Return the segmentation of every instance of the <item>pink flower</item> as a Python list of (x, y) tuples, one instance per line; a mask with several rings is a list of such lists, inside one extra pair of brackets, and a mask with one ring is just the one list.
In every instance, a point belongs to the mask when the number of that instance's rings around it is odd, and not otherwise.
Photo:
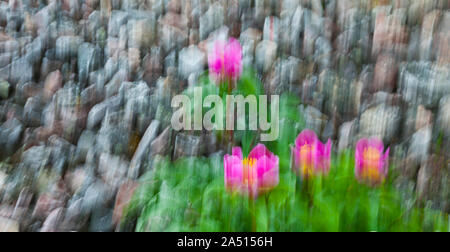
[(371, 185), (376, 185), (382, 183), (385, 179), (388, 173), (389, 147), (384, 154), (384, 146), (382, 141), (376, 138), (372, 138), (370, 139), (360, 139), (356, 145), (355, 160), (355, 176), (359, 181), (367, 183)]
[(224, 158), (225, 187), (232, 192), (237, 191), (255, 198), (260, 194), (269, 191), (279, 184), (279, 160), (277, 156), (272, 153), (262, 144), (258, 144), (250, 153), (247, 158), (243, 158), (242, 149), (239, 147), (234, 147), (231, 155), (226, 154)]
[(242, 71), (242, 51), (240, 43), (236, 39), (232, 38), (227, 42), (222, 40), (217, 40), (214, 45), (213, 51), (209, 53), (208, 57), (208, 61), (210, 73), (215, 79), (217, 81), (233, 80), (237, 80), (240, 76)]
[(295, 142), (295, 146), (292, 148), (292, 152), (294, 164), (295, 171), (299, 173), (302, 178), (307, 178), (314, 175), (321, 174), (327, 174), (330, 168), (330, 159), (332, 143), (329, 139), (326, 145), (321, 142), (320, 141), (314, 131), (306, 129), (299, 134)]

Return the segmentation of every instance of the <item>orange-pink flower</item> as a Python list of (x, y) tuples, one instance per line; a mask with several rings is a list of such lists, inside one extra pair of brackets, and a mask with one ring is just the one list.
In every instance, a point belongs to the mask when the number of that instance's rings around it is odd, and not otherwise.
[(384, 153), (384, 146), (382, 141), (376, 138), (372, 138), (368, 139), (365, 138), (358, 141), (356, 146), (355, 159), (355, 175), (358, 180), (362, 182), (367, 183), (371, 185), (375, 185), (379, 184), (383, 182), (387, 176), (388, 172), (389, 148)]
[(279, 181), (279, 158), (271, 152), (262, 144), (258, 144), (249, 154), (248, 157), (244, 158), (240, 147), (234, 147), (231, 155), (226, 154), (224, 158), (224, 165), (225, 185), (227, 189), (233, 192), (237, 191), (242, 194), (248, 195), (254, 198), (260, 194), (269, 191), (278, 185)]
[(330, 167), (330, 163), (331, 149), (332, 145), (331, 140), (328, 140), (327, 144), (323, 144), (318, 138), (314, 131), (308, 129), (301, 132), (298, 136), (295, 142), (295, 146), (292, 148), (292, 152), (294, 164), (294, 170), (303, 178), (307, 178), (314, 175), (321, 174), (328, 174)]

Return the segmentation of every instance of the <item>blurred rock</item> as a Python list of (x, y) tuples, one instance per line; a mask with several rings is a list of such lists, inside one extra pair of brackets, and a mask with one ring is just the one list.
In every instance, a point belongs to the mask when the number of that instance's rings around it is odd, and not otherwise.
[(205, 40), (211, 32), (217, 29), (223, 25), (224, 23), (224, 10), (220, 3), (216, 2), (210, 6), (207, 12), (200, 17), (199, 22), (199, 34), (200, 40)]
[(303, 107), (300, 108), (300, 112), (304, 117), (306, 124), (306, 128), (311, 129), (317, 133), (319, 135), (320, 135), (327, 121), (327, 117), (323, 114), (317, 109), (311, 106), (307, 106), (307, 107), (303, 109)]
[(39, 127), (41, 124), (41, 112), (42, 114), (44, 104), (43, 103), (40, 99), (35, 97), (30, 97), (27, 101), (24, 107), (23, 114), (24, 121), (27, 126), (32, 127)]
[(339, 152), (343, 151), (354, 146), (355, 142), (355, 138), (357, 131), (357, 122), (355, 119), (354, 121), (346, 122), (342, 124), (339, 130), (338, 148)]
[(20, 231), (19, 226), (19, 222), (15, 220), (6, 218), (0, 217), (0, 232), (18, 232)]
[(156, 137), (158, 133), (160, 125), (160, 121), (154, 120), (147, 129), (140, 142), (135, 152), (131, 161), (129, 170), (128, 175), (129, 178), (135, 179), (139, 177), (142, 171), (141, 170), (142, 163), (148, 154), (152, 142)]
[(126, 12), (122, 11), (115, 10), (111, 12), (111, 17), (108, 24), (108, 32), (109, 36), (117, 37), (119, 34), (120, 27), (125, 24), (126, 24), (128, 18), (128, 14)]
[(414, 159), (417, 163), (421, 164), (422, 163), (427, 159), (431, 149), (432, 144), (431, 139), (432, 141), (432, 127), (424, 127), (412, 135), (410, 144), (408, 152), (408, 156)]
[(128, 46), (131, 48), (136, 48), (146, 50), (144, 49), (149, 49), (155, 38), (156, 23), (154, 14), (150, 12), (145, 13), (145, 18), (141, 19), (135, 19), (129, 20), (127, 24), (128, 28)]
[(118, 189), (119, 185), (125, 180), (129, 165), (127, 161), (124, 160), (118, 156), (112, 155), (108, 153), (102, 153), (99, 157), (98, 171), (100, 176), (105, 183), (111, 188)]
[(362, 113), (360, 120), (360, 133), (365, 137), (371, 137), (375, 136), (381, 138), (386, 143), (390, 143), (397, 134), (399, 127), (401, 119), (401, 113), (400, 108), (396, 107), (389, 106), (384, 104), (381, 104), (374, 107), (368, 109)]
[(439, 112), (437, 116), (437, 125), (444, 135), (444, 136), (449, 137), (450, 135), (450, 96), (443, 97), (440, 102), (439, 111)]
[(78, 69), (79, 81), (83, 83), (87, 81), (90, 72), (91, 72), (97, 69), (100, 65), (102, 60), (101, 59), (101, 54), (100, 49), (89, 43), (83, 43), (78, 49)]
[(181, 157), (197, 156), (202, 154), (203, 151), (201, 138), (197, 136), (189, 135), (181, 133), (178, 133), (175, 138), (174, 152), (173, 156), (175, 160)]
[(76, 57), (78, 53), (79, 48), (82, 42), (82, 39), (76, 36), (62, 36), (57, 39), (56, 44), (56, 57), (60, 60), (66, 61)]
[(432, 155), (421, 167), (418, 174), (417, 179), (417, 194), (418, 198), (421, 202), (425, 202), (433, 207), (433, 208), (438, 209), (448, 210), (450, 206), (449, 197), (449, 189), (448, 187), (450, 179), (448, 166), (446, 166), (444, 162), (438, 158)]
[(257, 45), (255, 53), (255, 63), (258, 70), (264, 73), (266, 73), (272, 66), (276, 58), (277, 49), (277, 45), (276, 43), (271, 41), (263, 40)]
[(150, 147), (150, 151), (151, 155), (168, 155), (172, 149), (172, 139), (173, 131), (171, 127), (167, 127), (157, 138), (153, 140)]
[(19, 147), (20, 142), (22, 134), (24, 127), (21, 122), (14, 118), (11, 118), (0, 126), (0, 145), (2, 146), (2, 150), (0, 153), (0, 159), (3, 159), (15, 153)]
[(164, 19), (160, 20), (159, 25), (160, 28), (158, 29), (159, 35), (160, 43), (159, 43), (166, 52), (168, 52), (174, 49), (179, 50), (187, 45), (189, 37), (187, 27), (187, 21), (186, 17), (177, 14), (171, 13), (167, 13), (164, 17)]
[(44, 84), (44, 97), (47, 99), (51, 99), (51, 98), (55, 93), (57, 91), (62, 87), (62, 75), (60, 71), (58, 70), (57, 69), (56, 71), (49, 73), (46, 78)]
[(372, 92), (382, 91), (391, 92), (396, 89), (397, 73), (397, 63), (395, 57), (387, 54), (383, 54), (378, 56), (374, 71), (374, 80), (371, 89)]
[(402, 65), (400, 68), (399, 91), (405, 100), (413, 104), (422, 104), (428, 108), (432, 108), (438, 105), (440, 99), (444, 96), (450, 93), (450, 79), (449, 72), (445, 70), (445, 67), (440, 67), (429, 62), (413, 62)]
[(116, 225), (119, 225), (121, 220), (123, 216), (124, 210), (130, 202), (134, 192), (138, 186), (139, 185), (135, 182), (130, 181), (126, 182), (121, 185), (116, 197), (116, 200), (114, 208), (113, 216), (113, 220)]
[(441, 14), (441, 10), (435, 10), (425, 15), (423, 20), (420, 40), (419, 47), (420, 53), (419, 51), (420, 59), (424, 61), (432, 60), (433, 56), (432, 49), (433, 51), (433, 44), (436, 31), (438, 26), (440, 22)]
[(44, 222), (40, 232), (58, 232), (59, 230), (59, 226), (62, 221), (64, 217), (63, 212), (64, 211), (63, 208), (59, 208), (54, 210), (48, 215), (48, 216)]
[(90, 111), (88, 115), (87, 122), (87, 129), (92, 129), (102, 122), (103, 119), (107, 111), (114, 111), (118, 109), (121, 104), (121, 98), (117, 96), (114, 96), (94, 106)]
[(280, 20), (276, 17), (271, 16), (266, 18), (264, 24), (263, 36), (263, 40), (273, 41), (273, 42), (277, 43), (279, 42), (280, 30)]
[(6, 81), (2, 80), (4, 81), (0, 81), (0, 98), (3, 99), (7, 99), (9, 96), (10, 88), (10, 84)]
[(182, 49), (179, 54), (179, 64), (178, 68), (180, 77), (184, 79), (188, 78), (190, 74), (197, 73), (197, 74), (201, 73), (204, 69), (206, 62), (206, 56), (198, 47), (194, 46), (190, 46), (190, 47)]

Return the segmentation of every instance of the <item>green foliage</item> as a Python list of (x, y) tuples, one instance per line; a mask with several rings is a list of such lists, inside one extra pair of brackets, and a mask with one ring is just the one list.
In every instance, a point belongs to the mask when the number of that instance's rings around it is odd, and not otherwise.
[(333, 157), (330, 174), (325, 177), (318, 177), (302, 182), (291, 170), (280, 173), (280, 183), (272, 192), (260, 196), (255, 200), (227, 192), (224, 186), (222, 157), (202, 158), (185, 158), (172, 163), (169, 159), (160, 157), (155, 161), (154, 169), (142, 177), (140, 186), (128, 208), (127, 217), (138, 217), (136, 231), (331, 231), (449, 231), (448, 216), (428, 208), (417, 208), (413, 202), (404, 201), (388, 180), (384, 185), (374, 188), (361, 184), (354, 178), (353, 169), (354, 163), (352, 152)]

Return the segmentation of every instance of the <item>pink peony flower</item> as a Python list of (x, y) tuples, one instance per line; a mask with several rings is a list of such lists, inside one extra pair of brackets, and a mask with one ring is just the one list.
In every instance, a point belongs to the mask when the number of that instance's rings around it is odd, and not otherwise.
[(242, 51), (241, 46), (238, 40), (232, 38), (227, 42), (222, 40), (218, 40), (215, 42), (213, 50), (209, 53), (208, 58), (209, 69), (210, 73), (216, 81), (233, 80), (237, 80), (240, 76), (242, 72)]
[(268, 150), (263, 144), (258, 144), (250, 153), (248, 157), (244, 158), (240, 147), (234, 147), (231, 155), (226, 154), (224, 158), (224, 163), (225, 185), (227, 189), (233, 192), (236, 191), (249, 196), (255, 198), (260, 194), (269, 191), (278, 185), (279, 181), (279, 158)]
[(314, 175), (321, 174), (328, 174), (330, 167), (330, 161), (331, 149), (332, 145), (331, 140), (328, 140), (327, 144), (323, 144), (318, 138), (314, 131), (308, 129), (301, 132), (298, 136), (295, 142), (295, 146), (292, 148), (292, 152), (294, 164), (295, 171), (299, 173), (302, 178), (307, 178)]
[(382, 141), (376, 138), (367, 139), (363, 138), (365, 139), (361, 139), (357, 142), (355, 156), (355, 175), (358, 180), (362, 182), (367, 183), (371, 185), (376, 185), (384, 182), (385, 178), (387, 177), (388, 171), (389, 147), (384, 154), (384, 146)]

